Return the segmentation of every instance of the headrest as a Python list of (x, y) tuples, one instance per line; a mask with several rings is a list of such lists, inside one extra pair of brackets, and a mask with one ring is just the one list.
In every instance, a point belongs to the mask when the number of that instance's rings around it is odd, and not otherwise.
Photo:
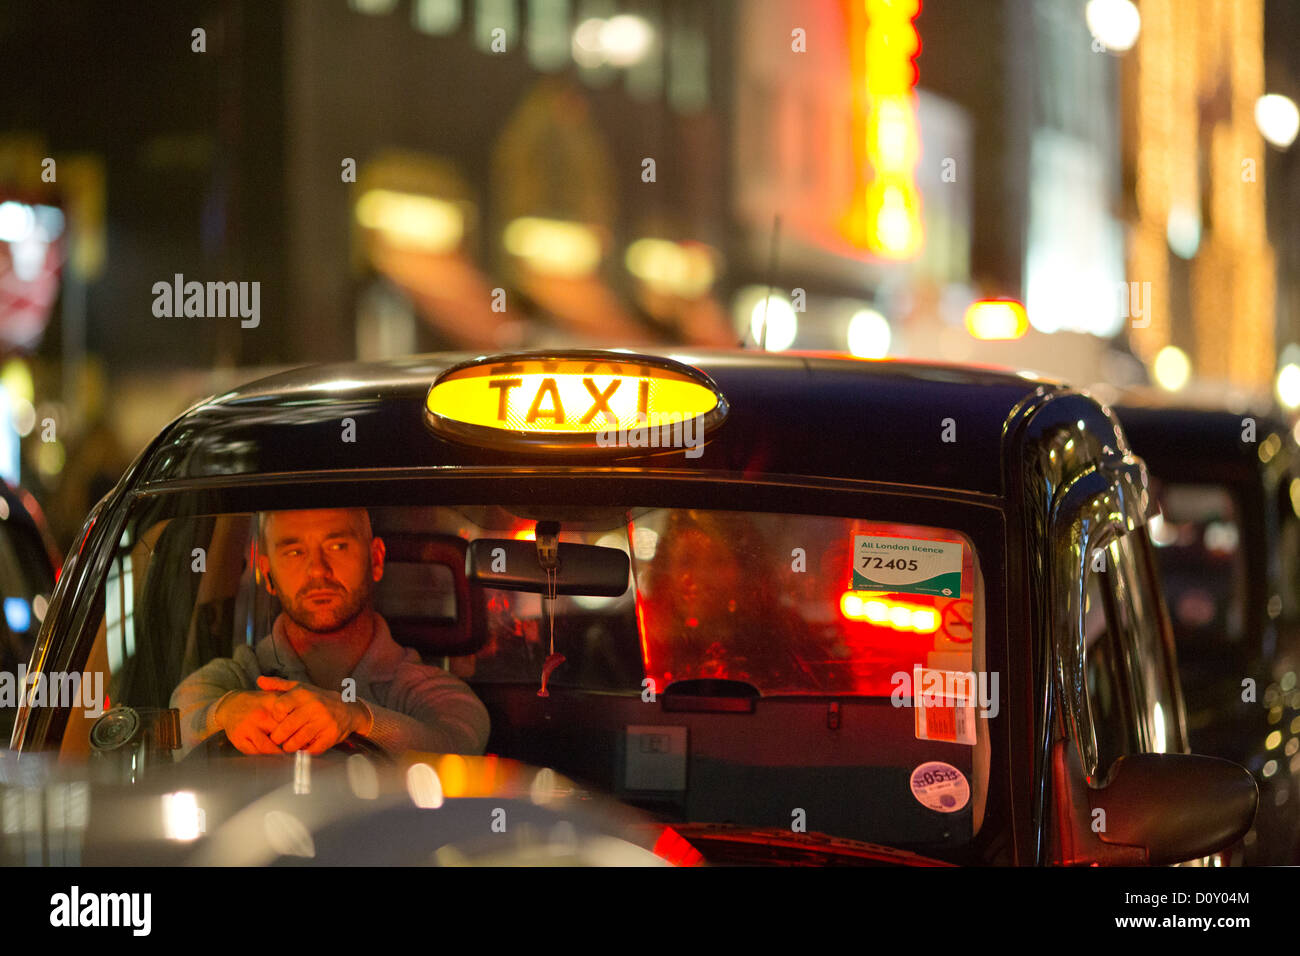
[(387, 623), (395, 641), (416, 649), (423, 658), (474, 654), (486, 640), (486, 604), (481, 588), (472, 588), (465, 573), (466, 541), (453, 534), (381, 534), (386, 551), (384, 576), (376, 586), (375, 608)]

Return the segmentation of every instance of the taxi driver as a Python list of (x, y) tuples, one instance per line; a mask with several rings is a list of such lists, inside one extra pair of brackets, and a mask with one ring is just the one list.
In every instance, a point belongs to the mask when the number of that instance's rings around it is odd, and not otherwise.
[(283, 608), (270, 633), (252, 647), (240, 644), (231, 658), (214, 659), (185, 678), (172, 693), (171, 706), (180, 710), (183, 748), (187, 751), (221, 732), (244, 754), (322, 753), (352, 735), (364, 737), (393, 753), (409, 750), (470, 754), (484, 752), (490, 723), (486, 709), (466, 684), (442, 669), (422, 663), (416, 650), (399, 646), (373, 605), (374, 587), (384, 574), (384, 542), (373, 535), (369, 515), (363, 508), (266, 512), (257, 516), (258, 569), (268, 591), (279, 598)]

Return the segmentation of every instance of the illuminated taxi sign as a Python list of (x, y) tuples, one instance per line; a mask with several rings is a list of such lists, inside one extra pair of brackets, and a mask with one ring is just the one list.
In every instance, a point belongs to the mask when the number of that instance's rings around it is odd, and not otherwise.
[[(680, 442), (658, 439), (660, 432), (699, 435), (717, 425), (726, 414), (726, 403), (715, 384), (702, 372), (671, 360), (645, 356), (618, 356), (577, 354), (558, 356), (516, 356), (483, 358), (447, 370), (439, 376), (426, 397), (426, 419), (431, 428), (444, 436), (469, 443), (499, 448), (529, 447), (542, 450), (602, 449), (612, 447), (669, 447)], [(656, 432), (653, 442), (643, 436), (647, 430)]]

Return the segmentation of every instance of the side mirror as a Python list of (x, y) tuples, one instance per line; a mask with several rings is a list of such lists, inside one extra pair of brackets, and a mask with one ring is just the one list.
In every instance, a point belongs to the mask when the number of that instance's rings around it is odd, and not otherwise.
[(1145, 753), (1119, 757), (1106, 787), (1089, 791), (1088, 799), (1093, 811), (1104, 810), (1105, 828), (1096, 833), (1102, 842), (1139, 849), (1149, 865), (1165, 865), (1207, 856), (1233, 845), (1247, 833), (1253, 823), (1258, 801), (1258, 788), (1250, 772), (1230, 761), (1200, 755)]

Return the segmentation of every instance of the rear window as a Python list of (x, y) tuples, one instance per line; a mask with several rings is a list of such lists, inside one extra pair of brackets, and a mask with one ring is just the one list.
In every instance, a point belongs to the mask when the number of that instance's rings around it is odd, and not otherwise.
[(1152, 522), (1151, 535), (1171, 617), (1180, 640), (1209, 643), (1239, 643), (1244, 635), (1246, 588), (1245, 545), (1238, 501), (1227, 487), (1207, 484), (1155, 483), (1162, 513)]
[[(647, 677), (659, 691), (679, 681), (715, 679), (749, 682), (764, 696), (819, 695), (890, 697), (918, 667), (967, 672), (973, 669), (976, 632), (983, 630), (975, 599), (974, 551), (961, 535), (951, 530), (841, 518), (714, 511), (655, 509), (631, 513), (625, 527), (562, 534), (560, 539), (615, 548), (629, 553), (632, 576), (628, 593), (618, 598), (563, 596), (556, 599), (556, 645), (576, 662), (554, 672), (556, 686), (640, 690)], [(461, 665), (467, 677), (493, 682), (535, 681), (549, 650), (539, 595), (494, 591), (486, 601), (490, 638), (470, 663)], [(532, 522), (519, 522), (508, 534), (531, 541)]]

